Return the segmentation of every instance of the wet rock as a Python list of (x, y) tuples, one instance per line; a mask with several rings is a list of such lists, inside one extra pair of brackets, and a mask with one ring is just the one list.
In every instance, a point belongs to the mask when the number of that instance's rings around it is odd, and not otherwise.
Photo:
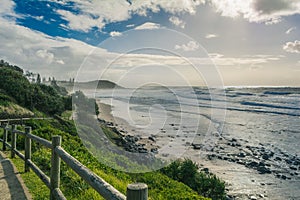
[(157, 154), (158, 153), (158, 149), (156, 148), (152, 148), (150, 151), (153, 153)]
[(246, 163), (246, 166), (252, 168), (257, 167), (258, 163), (255, 161), (251, 161), (248, 163)]
[(197, 150), (201, 149), (202, 145), (203, 144), (196, 144), (192, 143), (193, 148), (196, 150)]
[(264, 166), (258, 166), (257, 169), (258, 170), (260, 174), (271, 174), (271, 170), (268, 168)]
[(250, 196), (250, 200), (257, 200), (257, 197), (255, 196)]
[(297, 170), (297, 168), (293, 166), (290, 166), (290, 169), (293, 170)]
[(281, 175), (281, 179), (286, 180), (288, 178), (284, 175)]
[(262, 156), (262, 157), (264, 160), (268, 160), (270, 157), (270, 155), (266, 153), (265, 152)]
[(148, 139), (154, 142), (156, 142), (156, 140), (153, 136), (149, 136)]
[(242, 152), (238, 154), (237, 157), (241, 157), (242, 158), (246, 157), (246, 155)]
[(275, 157), (275, 159), (273, 160), (277, 161), (281, 161), (283, 160), (279, 157)]
[(234, 196), (230, 195), (227, 195), (226, 198), (226, 200), (234, 200)]

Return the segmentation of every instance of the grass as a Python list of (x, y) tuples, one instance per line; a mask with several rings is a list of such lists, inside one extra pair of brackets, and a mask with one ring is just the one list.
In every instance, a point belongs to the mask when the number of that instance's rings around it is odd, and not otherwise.
[[(173, 199), (171, 200), (188, 199), (202, 200), (209, 199), (198, 195), (196, 191), (184, 184), (174, 180), (163, 174), (158, 171), (141, 174), (131, 174), (113, 169), (101, 163), (86, 149), (81, 140), (77, 135), (73, 122), (67, 120), (58, 119), (54, 120), (32, 120), (27, 123), (27, 125), (31, 126), (34, 134), (49, 140), (54, 135), (62, 135), (62, 147), (74, 157), (118, 190), (124, 194), (126, 193), (127, 184), (135, 182), (143, 182), (147, 184), (149, 188), (149, 200), (160, 200)], [(102, 200), (103, 198), (77, 175), (77, 174), (62, 162), (61, 167), (61, 184), (60, 188), (68, 200), (69, 199), (89, 199)], [(33, 172), (21, 173), (23, 179), (34, 199), (49, 199), (49, 190)], [(32, 160), (43, 172), (49, 176), (51, 151), (38, 145), (34, 141), (32, 144)], [(22, 172), (24, 169), (24, 161), (18, 158), (12, 159), (18, 170)], [(114, 159), (121, 159), (119, 155), (115, 155), (112, 153), (108, 156)], [(22, 146), (25, 141), (19, 138), (16, 146)], [(131, 161), (125, 160), (123, 162), (129, 162)]]

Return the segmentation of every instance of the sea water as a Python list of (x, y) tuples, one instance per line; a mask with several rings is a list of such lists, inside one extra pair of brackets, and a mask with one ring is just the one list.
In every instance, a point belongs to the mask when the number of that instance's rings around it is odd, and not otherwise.
[[(152, 136), (156, 138), (156, 142), (159, 147), (159, 156), (171, 159), (189, 157), (204, 167), (208, 167), (213, 172), (226, 181), (230, 193), (237, 198), (246, 199), (252, 196), (268, 199), (300, 199), (300, 165), (299, 161), (300, 151), (300, 88), (236, 88), (212, 89), (197, 87), (146, 87), (137, 89), (110, 89), (97, 91), (96, 96), (101, 102), (112, 106), (112, 115), (125, 120), (134, 128), (129, 134), (137, 134), (143, 137)], [(262, 173), (255, 168), (249, 167), (248, 163), (253, 161), (258, 163), (262, 162), (273, 172), (269, 173)], [(244, 155), (239, 159), (235, 159), (241, 156), (241, 151)], [(271, 156), (266, 158), (268, 152)]]

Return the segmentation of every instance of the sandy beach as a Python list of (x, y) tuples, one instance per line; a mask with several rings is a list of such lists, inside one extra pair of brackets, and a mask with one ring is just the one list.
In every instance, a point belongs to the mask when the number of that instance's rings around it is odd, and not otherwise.
[(99, 110), (100, 112), (98, 116), (99, 119), (105, 121), (107, 126), (112, 128), (114, 127), (121, 133), (125, 136), (127, 135), (131, 136), (135, 136), (139, 138), (140, 139), (136, 142), (139, 144), (143, 144), (146, 149), (147, 149), (150, 153), (151, 149), (155, 149), (159, 147), (156, 145), (154, 139), (150, 137), (144, 136), (141, 134), (142, 130), (136, 127), (131, 126), (127, 121), (123, 119), (118, 117), (114, 117), (112, 114), (112, 108), (110, 105), (102, 103), (100, 100), (96, 100), (97, 105), (99, 106)]

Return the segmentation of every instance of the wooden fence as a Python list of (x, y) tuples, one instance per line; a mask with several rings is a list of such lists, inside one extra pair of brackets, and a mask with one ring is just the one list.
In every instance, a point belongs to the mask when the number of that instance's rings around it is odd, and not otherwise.
[[(53, 136), (51, 142), (45, 139), (39, 137), (31, 133), (31, 127), (25, 127), (25, 132), (17, 130), (17, 125), (8, 125), (9, 120), (2, 120), (0, 122), (3, 129), (3, 138), (0, 139), (3, 143), (2, 151), (6, 151), (8, 146), (10, 149), (12, 159), (16, 155), (25, 161), (25, 172), (29, 172), (30, 168), (37, 175), (50, 190), (50, 200), (65, 200), (65, 197), (59, 188), (60, 184), (60, 164), (62, 160), (84, 180), (103, 197), (108, 200), (148, 200), (148, 188), (146, 184), (140, 183), (128, 184), (127, 189), (126, 196), (120, 192), (100, 177), (94, 173), (73, 157), (61, 147), (61, 136)], [(51, 162), (50, 177), (49, 177), (31, 161), (31, 142), (34, 141), (42, 145), (47, 148), (51, 149)], [(25, 155), (18, 151), (16, 147), (17, 135), (21, 135), (25, 137)], [(10, 132), (11, 134), (11, 145), (7, 141)]]

